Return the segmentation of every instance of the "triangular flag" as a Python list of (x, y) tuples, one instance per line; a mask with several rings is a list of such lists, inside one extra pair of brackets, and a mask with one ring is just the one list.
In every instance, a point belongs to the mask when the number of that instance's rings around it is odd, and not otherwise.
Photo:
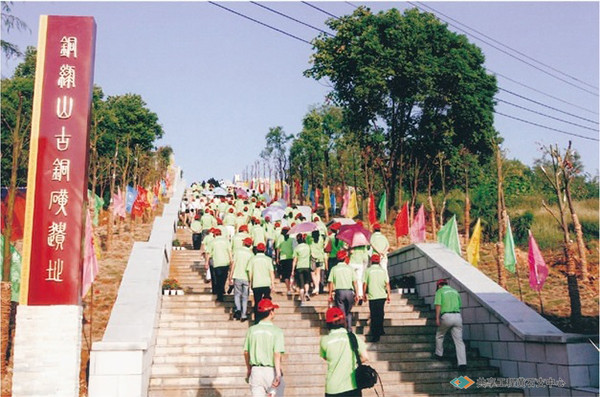
[(469, 244), (467, 248), (467, 261), (474, 266), (477, 267), (480, 256), (481, 227), (481, 222), (480, 217), (477, 222), (470, 240)]
[(515, 273), (515, 266), (517, 262), (515, 250), (515, 246), (513, 237), (510, 225), (510, 221), (507, 216), (506, 228), (506, 232), (504, 240), (504, 265), (506, 269), (512, 273)]
[(351, 219), (357, 216), (358, 214), (358, 206), (356, 192), (354, 188), (352, 188), (352, 190), (350, 194), (350, 198), (348, 206), (347, 214), (346, 216)]
[(127, 213), (131, 213), (133, 205), (138, 193), (138, 191), (131, 186), (127, 185), (126, 192), (126, 211)]
[(548, 268), (544, 260), (537, 244), (533, 236), (530, 231), (529, 236), (529, 251), (528, 255), (529, 269), (529, 280), (531, 288), (536, 291), (541, 291), (549, 272)]
[(380, 215), (379, 216), (379, 222), (384, 224), (387, 220), (387, 197), (385, 189), (379, 201), (378, 207)]
[(81, 298), (85, 297), (95, 278), (98, 273), (98, 264), (94, 244), (92, 221), (89, 211), (87, 210), (84, 242), (85, 246), (82, 276), (82, 293)]
[(425, 228), (426, 228), (425, 220), (424, 207), (425, 206), (421, 205), (414, 219), (413, 223), (410, 228), (410, 237), (412, 243), (420, 243), (425, 242), (426, 238)]
[(460, 244), (458, 230), (456, 219), (456, 214), (438, 231), (437, 236), (438, 242), (444, 245), (456, 253), (461, 256)]
[(395, 221), (396, 238), (408, 235), (409, 231), (408, 212), (408, 203), (405, 203), (402, 207), (401, 211), (398, 214)]
[(368, 208), (368, 218), (370, 225), (374, 225), (377, 221), (377, 216), (375, 208), (375, 201), (373, 193), (369, 193)]
[[(10, 271), (11, 293), (11, 301), (15, 302), (19, 302), (20, 292), (21, 270), (22, 257), (12, 244), (9, 243), (10, 249)], [(0, 270), (4, 271), (3, 270), (3, 264), (4, 241), (4, 236), (0, 234)]]

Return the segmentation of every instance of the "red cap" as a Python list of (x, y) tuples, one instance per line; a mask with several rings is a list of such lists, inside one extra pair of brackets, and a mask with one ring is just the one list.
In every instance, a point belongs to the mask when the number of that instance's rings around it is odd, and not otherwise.
[(250, 247), (251, 246), (253, 242), (251, 238), (249, 237), (247, 237), (243, 239), (243, 245), (248, 246), (246, 247)]
[[(326, 315), (326, 322), (329, 323), (334, 323), (340, 320), (344, 320), (345, 319), (345, 315), (343, 311), (338, 307), (332, 307), (327, 310)], [(259, 307), (259, 312), (260, 310), (260, 305)]]
[(379, 264), (380, 262), (380, 255), (376, 253), (371, 256), (371, 262), (375, 264)]
[(279, 308), (279, 305), (273, 303), (270, 299), (264, 298), (259, 301), (257, 308), (259, 313), (260, 312), (266, 312), (275, 309)]
[(336, 231), (340, 229), (341, 225), (341, 223), (340, 222), (336, 222), (330, 225), (330, 229)]
[(246, 233), (248, 230), (248, 226), (244, 224), (245, 225), (240, 225), (239, 230), (239, 232), (245, 231)]
[(375, 223), (373, 226), (373, 230), (378, 231), (382, 230), (381, 229), (381, 225), (379, 223)]
[(276, 221), (274, 225), (276, 226), (274, 227), (279, 227), (281, 225), (279, 221)]
[(221, 234), (221, 230), (217, 228), (214, 228), (213, 230), (213, 234), (217, 236), (220, 236)]
[(256, 249), (259, 251), (263, 251), (263, 253), (266, 249), (266, 248), (265, 244), (261, 242), (262, 243), (259, 243), (256, 247)]
[(348, 256), (348, 254), (346, 250), (339, 250), (336, 255), (336, 258), (339, 260), (345, 260)]
[(265, 218), (265, 221), (270, 221), (271, 217), (270, 219), (270, 216), (267, 215)]
[(298, 218), (302, 217), (302, 213), (298, 213), (295, 217), (295, 219), (300, 219)]
[(447, 279), (439, 279), (436, 284), (436, 288), (437, 286), (438, 288), (442, 285), (447, 285), (448, 283)]
[(289, 231), (290, 229), (290, 227), (288, 226), (283, 226), (282, 229), (282, 231), (286, 230)]
[(219, 225), (223, 225), (223, 221), (221, 219), (217, 219), (217, 224)]
[(315, 221), (319, 221), (321, 219), (317, 216), (314, 216), (313, 220)]
[(229, 208), (228, 212), (231, 213), (235, 212), (234, 211), (234, 208)]
[(198, 214), (196, 214), (194, 218), (195, 220), (199, 220), (200, 219), (200, 215)]

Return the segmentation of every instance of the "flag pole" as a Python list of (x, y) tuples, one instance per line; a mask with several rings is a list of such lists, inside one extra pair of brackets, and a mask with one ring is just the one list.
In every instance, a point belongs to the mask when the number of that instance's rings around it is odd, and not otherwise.
[(538, 296), (541, 310), (541, 314), (544, 315), (544, 309), (542, 297), (541, 292), (541, 290), (538, 290)]
[(518, 282), (518, 286), (520, 298), (520, 299), (523, 303), (523, 297), (522, 292), (521, 283), (519, 275), (518, 267), (518, 263), (516, 263), (515, 266), (515, 274)]

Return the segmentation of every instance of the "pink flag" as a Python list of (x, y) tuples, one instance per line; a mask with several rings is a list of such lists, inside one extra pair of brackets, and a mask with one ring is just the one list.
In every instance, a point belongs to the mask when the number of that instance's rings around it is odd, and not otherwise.
[(125, 202), (123, 195), (119, 187), (116, 195), (114, 196), (113, 201), (113, 215), (118, 216), (124, 218), (126, 217), (126, 213)]
[(82, 299), (86, 295), (99, 271), (98, 264), (94, 247), (94, 241), (92, 225), (92, 218), (88, 209), (86, 217), (86, 225), (84, 241), (85, 245), (85, 250), (82, 275)]
[(528, 255), (529, 269), (529, 282), (532, 289), (536, 291), (541, 291), (549, 272), (548, 268), (543, 258), (536, 242), (533, 236), (530, 231), (529, 236), (529, 251)]
[(350, 199), (350, 192), (348, 188), (343, 196), (343, 203), (341, 211), (341, 215), (345, 217), (347, 214), (348, 210), (348, 206)]
[(421, 205), (414, 219), (413, 223), (410, 228), (410, 233), (411, 243), (420, 243), (425, 242), (426, 238), (425, 231), (425, 222), (424, 207), (425, 206)]

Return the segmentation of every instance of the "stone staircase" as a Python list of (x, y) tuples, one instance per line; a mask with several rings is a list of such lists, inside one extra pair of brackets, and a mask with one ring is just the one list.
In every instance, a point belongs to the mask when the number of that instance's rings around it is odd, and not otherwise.
[[(188, 245), (188, 250), (173, 251), (170, 273), (189, 291), (184, 296), (164, 296), (150, 382), (149, 397), (191, 396), (224, 397), (249, 395), (249, 387), (244, 380), (246, 373), (242, 349), (245, 334), (251, 322), (232, 321), (233, 296), (229, 294), (221, 304), (210, 293), (210, 284), (205, 284), (202, 276), (204, 272), (200, 254)], [(448, 382), (459, 376), (454, 360), (440, 361), (433, 359), (435, 328), (434, 312), (415, 296), (394, 295), (390, 304), (386, 305), (385, 334), (378, 343), (366, 343), (372, 366), (379, 372), (387, 396), (414, 396), (480, 394), (492, 396), (522, 396), (522, 391), (514, 389), (457, 389)], [(324, 327), (324, 314), (328, 306), (326, 295), (313, 296), (308, 306), (300, 307), (297, 294), (291, 297), (284, 295), (285, 287), (282, 283), (277, 285), (273, 299), (280, 307), (275, 313), (274, 323), (284, 330), (286, 352), (283, 358), (283, 371), (286, 384), (285, 396), (324, 396), (326, 364), (319, 356), (319, 337), (327, 332)], [(475, 350), (468, 349), (468, 370), (466, 375), (475, 381), (480, 377), (499, 377), (498, 369), (490, 366), (487, 359), (480, 358)], [(354, 331), (363, 339), (368, 332), (369, 305), (354, 306)], [(192, 241), (188, 231), (183, 229), (178, 231), (179, 241)], [(455, 357), (451, 341), (445, 353), (449, 357)], [(376, 396), (374, 389), (362, 391), (365, 397)], [(379, 384), (376, 389), (381, 393)]]

